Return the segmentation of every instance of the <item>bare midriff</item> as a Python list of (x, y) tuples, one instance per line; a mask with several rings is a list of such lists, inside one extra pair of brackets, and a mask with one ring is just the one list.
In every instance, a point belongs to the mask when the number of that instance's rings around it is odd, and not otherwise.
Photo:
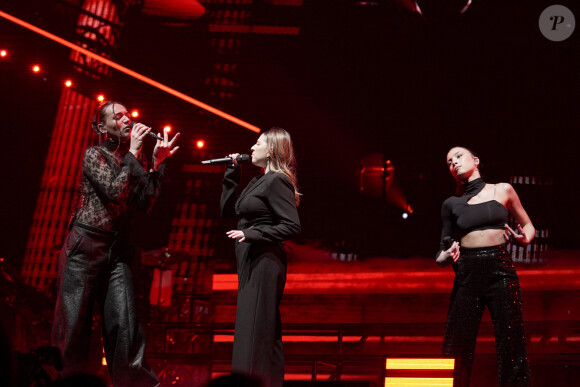
[(461, 238), (460, 247), (469, 248), (489, 247), (498, 245), (503, 244), (507, 242), (506, 233), (504, 229), (487, 229), (483, 230), (477, 230), (470, 232)]

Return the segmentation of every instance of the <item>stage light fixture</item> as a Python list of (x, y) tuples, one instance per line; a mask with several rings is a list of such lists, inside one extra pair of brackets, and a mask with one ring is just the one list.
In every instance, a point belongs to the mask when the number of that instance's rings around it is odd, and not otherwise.
[(172, 129), (171, 126), (168, 125), (164, 127), (164, 131), (167, 131), (165, 132), (170, 133)]
[(133, 110), (131, 113), (131, 115), (133, 118), (137, 118), (139, 116), (139, 112), (137, 110)]
[(64, 84), (65, 84), (66, 87), (72, 87), (72, 81), (70, 80), (66, 80)]
[(202, 140), (198, 140), (196, 143), (196, 147), (199, 149), (200, 149), (204, 148), (205, 144), (206, 143)]
[(471, 5), (472, 0), (449, 0), (444, 2), (436, 0), (415, 0), (415, 11), (427, 19), (434, 20), (447, 20), (465, 13)]
[(7, 56), (7, 51), (5, 50), (0, 50), (0, 58), (1, 56), (3, 58)]
[(404, 220), (408, 219), (409, 215), (409, 213), (405, 211), (405, 212), (402, 213), (402, 217)]
[(103, 102), (105, 99), (104, 95), (100, 94), (102, 95), (98, 95), (97, 98), (97, 99), (99, 102)]
[(39, 73), (41, 69), (39, 65), (35, 65), (32, 67), (32, 71), (35, 73)]

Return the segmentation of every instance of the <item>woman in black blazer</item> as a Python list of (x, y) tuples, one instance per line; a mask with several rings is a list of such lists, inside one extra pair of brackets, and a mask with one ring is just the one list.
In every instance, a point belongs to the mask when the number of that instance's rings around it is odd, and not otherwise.
[(286, 280), (286, 256), (281, 242), (296, 236), (300, 231), (300, 223), (297, 210), (299, 199), (296, 177), (296, 165), (290, 135), (283, 128), (272, 128), (261, 135), (252, 149), (252, 163), (262, 168), (264, 173), (253, 178), (237, 199), (235, 192), (240, 180), (240, 169), (236, 160), (238, 154), (229, 155), (234, 161), (227, 168), (224, 178), (221, 205), (222, 217), (239, 217), (237, 230), (227, 231), (228, 237), (236, 240), (235, 250), (239, 285), (232, 362), (232, 372), (252, 375), (260, 378), (265, 387), (282, 386), (284, 375), (284, 360), (282, 347), (281, 322), (279, 307)]

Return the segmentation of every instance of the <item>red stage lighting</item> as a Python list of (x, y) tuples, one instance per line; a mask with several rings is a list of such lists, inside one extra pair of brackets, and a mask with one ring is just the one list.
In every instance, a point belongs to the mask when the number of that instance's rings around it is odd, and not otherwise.
[(41, 69), (39, 65), (35, 65), (32, 67), (32, 71), (35, 73), (39, 73)]
[(136, 118), (139, 116), (139, 112), (136, 110), (135, 110), (131, 112), (131, 117)]
[(196, 143), (196, 147), (199, 149), (200, 149), (204, 148), (205, 144), (206, 143), (202, 140), (198, 140)]
[(5, 50), (1, 50), (0, 53), (0, 57), (2, 57), (2, 58), (7, 56), (7, 51)]
[(65, 84), (66, 87), (71, 87), (72, 85), (72, 81), (70, 80), (66, 80), (64, 84)]
[(168, 133), (170, 133), (172, 129), (171, 126), (167, 125), (164, 127), (164, 131)]
[(0, 17), (4, 18), (45, 37), (98, 61), (126, 74), (142, 81), (150, 85), (192, 104), (257, 133), (260, 133), (261, 129), (257, 127), (195, 99), (140, 74), (99, 55), (48, 32), (22, 20), (15, 17), (0, 10)]
[(105, 99), (104, 95), (98, 95), (97, 99), (99, 102), (103, 102)]

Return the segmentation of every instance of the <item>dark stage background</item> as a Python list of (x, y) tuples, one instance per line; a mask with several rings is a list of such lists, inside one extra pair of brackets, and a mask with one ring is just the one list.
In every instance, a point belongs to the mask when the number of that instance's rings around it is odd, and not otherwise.
[[(239, 49), (236, 94), (226, 102), (209, 93), (204, 80), (214, 62), (205, 17), (181, 27), (162, 25), (154, 18), (138, 14), (130, 15), (113, 59), (126, 66), (265, 129), (280, 125), (292, 133), (298, 160), (300, 187), (304, 197), (300, 209), (304, 241), (318, 241), (327, 246), (346, 245), (360, 256), (432, 256), (438, 248), (441, 202), (454, 192), (454, 184), (446, 168), (445, 154), (455, 144), (473, 148), (482, 160), (484, 178), (490, 182), (508, 181), (511, 176), (535, 176), (553, 180), (548, 197), (520, 192), (522, 201), (533, 220), (550, 229), (550, 243), (557, 249), (579, 248), (578, 148), (579, 32), (564, 42), (549, 42), (538, 30), (538, 16), (550, 1), (475, 1), (464, 15), (450, 18), (434, 17), (426, 20), (393, 1), (366, 2), (378, 4), (362, 6), (353, 0), (305, 0), (302, 7), (283, 7), (272, 13), (267, 1), (255, 2), (252, 23), (259, 25), (289, 22), (300, 27), (299, 35), (250, 35)], [(0, 19), (0, 46), (9, 48), (18, 57), (0, 63), (0, 109), (3, 138), (2, 154), (3, 182), (0, 192), (1, 230), (0, 255), (18, 268), (23, 255), (61, 88), (61, 78), (74, 73), (68, 60), (69, 50), (6, 21)], [(79, 80), (79, 87), (98, 90), (144, 112), (142, 121), (157, 127), (168, 121), (183, 134), (181, 151), (169, 162), (169, 179), (154, 217), (141, 232), (145, 250), (164, 246), (173, 209), (172, 200), (182, 191), (180, 165), (233, 152), (248, 152), (257, 135), (233, 124), (207, 125), (208, 116), (192, 106), (117, 72), (106, 81)], [(401, 219), (402, 209), (378, 199), (360, 196), (357, 173), (364, 156), (380, 152), (394, 164), (397, 181), (414, 212), (407, 220)], [(57, 1), (0, 1), (0, 8), (63, 37), (74, 31), (74, 20), (68, 20), (67, 8)], [(48, 69), (42, 77), (33, 77), (25, 66), (36, 60)], [(193, 140), (203, 137), (209, 145), (203, 153), (194, 149)], [(580, 18), (576, 1), (558, 1), (569, 8)], [(258, 171), (245, 166), (246, 179)]]

